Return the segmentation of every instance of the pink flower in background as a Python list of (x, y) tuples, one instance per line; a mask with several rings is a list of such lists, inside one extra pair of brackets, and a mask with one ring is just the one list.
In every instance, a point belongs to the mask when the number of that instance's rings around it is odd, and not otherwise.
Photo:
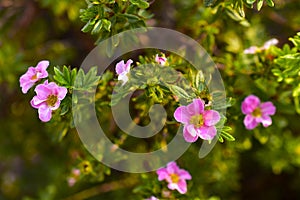
[(263, 47), (259, 48), (262, 50), (264, 50), (268, 49), (272, 46), (276, 45), (280, 42), (275, 38), (273, 38), (269, 40), (264, 43)]
[(79, 178), (79, 177), (81, 173), (82, 172), (78, 169), (73, 169), (71, 173), (71, 175), (67, 180), (69, 187), (73, 187)]
[(252, 46), (244, 50), (244, 54), (254, 54), (260, 51), (260, 50), (261, 49), (256, 46)]
[(156, 171), (158, 178), (159, 181), (166, 180), (168, 183), (168, 187), (170, 190), (174, 190), (176, 189), (179, 193), (184, 194), (187, 192), (187, 185), (186, 180), (191, 180), (192, 178), (188, 171), (181, 169), (177, 166), (176, 162), (169, 162), (166, 168), (161, 168)]
[(252, 46), (244, 50), (244, 54), (255, 54), (264, 50), (266, 50), (270, 48), (270, 47), (275, 45), (278, 44), (279, 41), (275, 38), (273, 38), (265, 42), (263, 46), (262, 47)]
[(133, 62), (130, 58), (126, 63), (125, 65), (124, 60), (121, 61), (116, 64), (116, 72), (118, 75), (118, 80), (122, 80), (123, 81), (122, 85), (123, 85), (128, 81), (128, 77), (127, 74), (128, 74), (130, 70), (130, 66)]
[(183, 135), (186, 141), (189, 142), (195, 142), (198, 138), (199, 137), (205, 140), (212, 140), (215, 136), (217, 132), (215, 125), (219, 122), (220, 118), (220, 116), (218, 112), (214, 110), (204, 110), (205, 105), (203, 101), (200, 99), (194, 99), (192, 103), (186, 106), (181, 106), (176, 109), (174, 113), (174, 116), (177, 121), (182, 123), (184, 124)]
[(80, 169), (72, 169), (72, 175), (76, 177), (80, 176), (81, 172)]
[(153, 196), (149, 197), (151, 198), (144, 199), (147, 200), (159, 200), (159, 199)]
[(248, 95), (250, 96), (246, 97), (242, 103), (241, 107), (242, 113), (246, 115), (244, 119), (244, 124), (246, 128), (246, 129), (251, 130), (255, 128), (260, 122), (265, 127), (271, 126), (270, 125), (272, 124), (272, 120), (270, 116), (270, 115), (274, 115), (276, 111), (276, 107), (274, 106), (272, 102), (268, 101), (268, 102), (261, 103), (259, 98), (257, 96), (253, 95)]
[(69, 177), (67, 180), (69, 187), (73, 187), (77, 181), (74, 177)]
[(39, 84), (35, 89), (36, 94), (31, 101), (31, 106), (38, 109), (39, 117), (40, 121), (47, 122), (51, 119), (52, 115), (52, 111), (58, 109), (60, 105), (61, 99), (62, 101), (65, 97), (67, 93), (67, 89), (65, 87), (61, 87), (56, 84), (56, 83), (52, 82), (48, 83), (47, 79), (43, 84)]
[(155, 59), (155, 61), (159, 64), (163, 66), (166, 64), (167, 60), (168, 59), (163, 56), (158, 56), (158, 54), (156, 54)]
[(27, 93), (30, 88), (38, 81), (43, 78), (45, 78), (48, 76), (48, 72), (46, 70), (49, 65), (49, 61), (44, 60), (39, 62), (36, 67), (29, 67), (26, 73), (20, 77), (19, 82), (20, 82), (20, 86), (22, 89), (23, 94)]

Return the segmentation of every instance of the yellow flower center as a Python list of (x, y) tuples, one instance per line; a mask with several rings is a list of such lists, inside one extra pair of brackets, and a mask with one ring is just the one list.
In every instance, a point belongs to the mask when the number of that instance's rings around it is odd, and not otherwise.
[(252, 113), (252, 116), (257, 117), (261, 117), (262, 113), (261, 114), (261, 110), (258, 106)]
[(171, 181), (174, 183), (178, 183), (179, 181), (179, 176), (176, 174), (171, 174), (170, 177), (171, 177)]
[(53, 107), (56, 103), (58, 99), (56, 95), (49, 95), (46, 101), (46, 102), (48, 105)]
[(36, 74), (32, 76), (31, 79), (32, 80), (36, 80), (37, 78), (37, 74)]
[(204, 122), (203, 115), (201, 114), (197, 115), (195, 115), (190, 118), (190, 124), (192, 124), (196, 127), (200, 127), (203, 126)]

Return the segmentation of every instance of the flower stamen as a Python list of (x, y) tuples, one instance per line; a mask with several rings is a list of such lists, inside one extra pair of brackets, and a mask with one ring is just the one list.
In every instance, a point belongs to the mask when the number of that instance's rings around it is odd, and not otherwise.
[(171, 181), (174, 183), (178, 183), (180, 179), (178, 175), (173, 173), (174, 174), (170, 174)]
[(255, 117), (261, 117), (262, 115), (261, 109), (258, 107), (253, 111), (252, 115)]
[(198, 128), (202, 126), (203, 126), (204, 122), (203, 115), (201, 114), (197, 115), (195, 115), (190, 118), (190, 124), (192, 124), (196, 127)]
[(46, 102), (48, 105), (53, 107), (56, 103), (58, 99), (58, 97), (57, 96), (52, 94), (53, 95), (49, 95), (46, 101)]

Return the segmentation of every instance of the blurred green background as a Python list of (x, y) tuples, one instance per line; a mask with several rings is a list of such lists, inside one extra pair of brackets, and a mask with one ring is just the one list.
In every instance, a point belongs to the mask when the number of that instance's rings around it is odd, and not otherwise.
[[(79, 21), (80, 9), (86, 8), (86, 2), (82, 0), (75, 1), (67, 0), (0, 0), (0, 164), (0, 199), (62, 199), (77, 194), (79, 199), (85, 197), (89, 199), (123, 199), (125, 195), (129, 199), (138, 199), (142, 198), (133, 192), (134, 187), (151, 178), (156, 178), (154, 174), (137, 175), (108, 170), (99, 163), (93, 160), (83, 148), (75, 130), (71, 129), (63, 140), (59, 143), (60, 127), (54, 124), (45, 124), (38, 121), (37, 112), (28, 104), (34, 92), (24, 95), (19, 88), (19, 78), (30, 66), (34, 66), (42, 59), (50, 60), (50, 66), (67, 65), (79, 67), (85, 56), (93, 49), (96, 37), (80, 32), (85, 23)], [(300, 199), (300, 118), (289, 101), (286, 107), (280, 103), (275, 103), (279, 112), (273, 119), (274, 126), (267, 129), (260, 128), (250, 132), (243, 127), (241, 114), (239, 110), (242, 97), (252, 92), (254, 87), (264, 99), (264, 88), (259, 90), (257, 85), (252, 87), (247, 73), (242, 73), (248, 61), (242, 54), (242, 50), (252, 45), (261, 45), (267, 40), (274, 37), (280, 41), (279, 48), (285, 43), (292, 44), (287, 40), (300, 30), (300, 5), (298, 0), (276, 0), (274, 8), (264, 5), (261, 11), (245, 7), (246, 18), (233, 17), (225, 12), (228, 1), (217, 1), (225, 4), (216, 15), (214, 8), (205, 7), (202, 1), (190, 0), (155, 0), (147, 10), (155, 16), (146, 22), (149, 25), (170, 28), (188, 35), (198, 41), (212, 56), (220, 66), (228, 95), (237, 99), (237, 103), (228, 112), (228, 125), (233, 127), (233, 134), (236, 138), (235, 142), (218, 144), (206, 158), (200, 160), (187, 153), (179, 160), (180, 165), (191, 172), (194, 181), (188, 186), (193, 198), (208, 199)], [(95, 180), (87, 176), (73, 187), (69, 187), (67, 180), (72, 169), (81, 165), (86, 160), (99, 168), (102, 174)], [(200, 146), (195, 144), (188, 151), (196, 156)], [(268, 88), (272, 97), (280, 96), (277, 91)], [(186, 199), (183, 195), (180, 199)]]

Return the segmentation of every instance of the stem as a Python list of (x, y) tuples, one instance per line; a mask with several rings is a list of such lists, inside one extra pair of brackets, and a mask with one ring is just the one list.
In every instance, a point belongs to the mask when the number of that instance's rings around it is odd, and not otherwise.
[(109, 183), (105, 183), (82, 191), (75, 194), (64, 199), (65, 200), (81, 200), (91, 198), (91, 197), (99, 195), (99, 194), (117, 190), (119, 189), (128, 188), (132, 187), (138, 183), (138, 179), (135, 177), (130, 177), (125, 179), (117, 181), (113, 181)]

